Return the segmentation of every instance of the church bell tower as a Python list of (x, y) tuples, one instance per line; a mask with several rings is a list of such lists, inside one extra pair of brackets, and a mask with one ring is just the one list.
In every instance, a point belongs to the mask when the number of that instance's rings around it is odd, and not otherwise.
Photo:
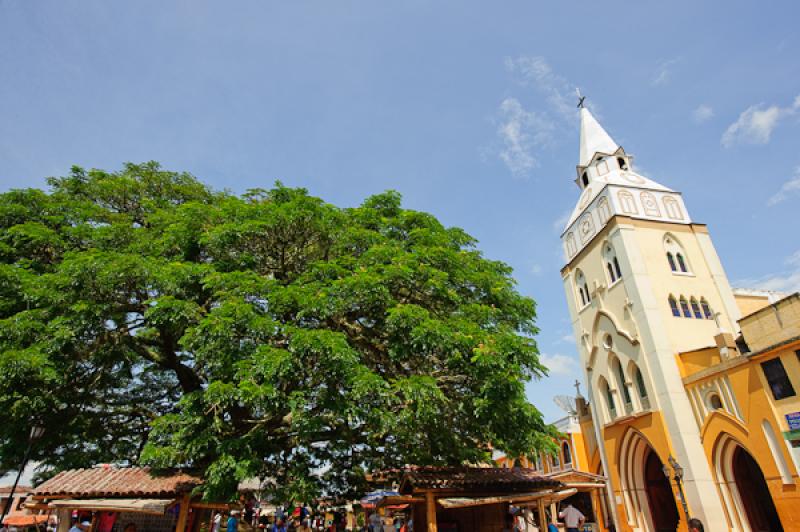
[(716, 336), (736, 331), (739, 315), (730, 286), (705, 225), (693, 222), (680, 193), (634, 171), (633, 159), (580, 104), (580, 149), (575, 181), (581, 193), (561, 237), (566, 261), (561, 273), (574, 332), (585, 377), (604, 470), (615, 492), (610, 500), (622, 529), (653, 530), (685, 521), (681, 494), (666, 476), (653, 480), (653, 471), (674, 459), (684, 468), (683, 485), (688, 512), (706, 523), (725, 523), (722, 507), (676, 360), (677, 353), (714, 344)]

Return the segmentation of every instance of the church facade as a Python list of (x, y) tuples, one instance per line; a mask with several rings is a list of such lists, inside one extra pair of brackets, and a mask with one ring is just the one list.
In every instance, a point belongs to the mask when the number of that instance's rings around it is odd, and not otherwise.
[(586, 108), (581, 108), (580, 158), (576, 173), (581, 195), (562, 235), (565, 261), (561, 274), (589, 397), (577, 399), (589, 471), (607, 476), (608, 519), (619, 530), (686, 530), (689, 516), (700, 518), (708, 530), (800, 530), (800, 475), (800, 437), (794, 431), (794, 419), (800, 429), (800, 402), (793, 393), (800, 385), (800, 296), (779, 298), (773, 293), (732, 290), (706, 226), (692, 219), (680, 193), (634, 171), (631, 156), (612, 139)]

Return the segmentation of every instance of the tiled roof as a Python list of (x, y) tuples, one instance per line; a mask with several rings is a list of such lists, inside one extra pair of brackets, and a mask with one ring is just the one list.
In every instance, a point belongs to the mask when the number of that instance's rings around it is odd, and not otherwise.
[(190, 490), (201, 484), (201, 480), (187, 474), (179, 473), (162, 476), (156, 476), (147, 468), (134, 467), (122, 468), (106, 466), (92, 468), (63, 471), (34, 489), (30, 494), (34, 496), (47, 496), (66, 495), (72, 497), (171, 497)]
[(471, 490), (513, 492), (560, 487), (564, 484), (560, 481), (544, 477), (535, 473), (533, 469), (525, 468), (467, 467), (422, 467), (407, 470), (402, 477), (400, 493), (408, 493), (414, 489)]
[[(32, 488), (30, 486), (18, 485), (15, 490), (15, 497), (20, 495), (24, 495), (30, 492)], [(0, 494), (9, 494), (11, 490), (11, 486), (0, 486)]]

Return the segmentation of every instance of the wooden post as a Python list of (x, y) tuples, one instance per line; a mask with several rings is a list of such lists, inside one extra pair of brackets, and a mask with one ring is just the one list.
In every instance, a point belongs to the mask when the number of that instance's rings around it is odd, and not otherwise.
[(191, 494), (187, 493), (182, 497), (180, 504), (180, 508), (177, 522), (175, 532), (185, 532), (186, 526), (187, 525), (191, 499)]
[(436, 507), (436, 503), (434, 495), (431, 491), (426, 491), (426, 503), (427, 525), (427, 532), (438, 532), (437, 524)]
[(545, 512), (545, 506), (543, 498), (537, 499), (537, 507), (539, 515), (539, 525), (540, 531), (547, 531), (548, 528), (548, 524)]

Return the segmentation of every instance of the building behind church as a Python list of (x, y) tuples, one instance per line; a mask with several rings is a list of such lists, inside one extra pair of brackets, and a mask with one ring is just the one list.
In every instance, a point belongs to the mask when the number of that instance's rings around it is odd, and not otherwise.
[(800, 296), (731, 288), (707, 227), (690, 217), (680, 193), (635, 172), (631, 155), (616, 143), (586, 108), (581, 108), (580, 157), (575, 176), (582, 193), (562, 235), (566, 263), (561, 273), (588, 392), (577, 401), (586, 471), (606, 476), (609, 516), (619, 530), (686, 530), (688, 516), (700, 518), (708, 530), (800, 530), (800, 400)]

